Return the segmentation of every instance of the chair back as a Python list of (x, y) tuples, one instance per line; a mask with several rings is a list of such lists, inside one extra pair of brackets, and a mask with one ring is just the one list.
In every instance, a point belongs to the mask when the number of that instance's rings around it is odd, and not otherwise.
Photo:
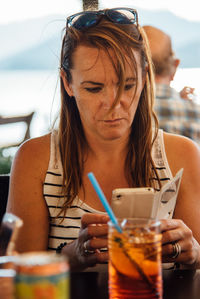
[(30, 128), (31, 122), (35, 112), (34, 111), (26, 115), (17, 116), (9, 117), (4, 117), (0, 116), (0, 125), (9, 125), (19, 123), (25, 123), (25, 130), (24, 134), (21, 139), (17, 142), (6, 144), (1, 145), (2, 148), (14, 147), (18, 146), (26, 140), (30, 138)]

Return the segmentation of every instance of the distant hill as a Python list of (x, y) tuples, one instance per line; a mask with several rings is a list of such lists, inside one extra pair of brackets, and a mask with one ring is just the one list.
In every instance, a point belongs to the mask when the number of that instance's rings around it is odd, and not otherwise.
[(150, 25), (155, 26), (159, 28), (167, 33), (171, 36), (175, 48), (177, 48), (186, 44), (190, 41), (195, 41), (200, 40), (200, 22), (197, 22), (189, 21), (185, 19), (179, 17), (168, 11), (160, 10), (152, 11), (146, 10), (142, 10), (138, 9), (139, 15), (139, 17), (141, 25)]
[(49, 15), (51, 16), (46, 16), (39, 18), (31, 19), (21, 22), (16, 22), (10, 23), (6, 25), (0, 25), (0, 60), (3, 58), (9, 57), (14, 54), (19, 53), (24, 50), (35, 46), (46, 41), (56, 35), (61, 35), (61, 30), (65, 27), (66, 18), (62, 15)]
[[(1, 47), (0, 56), (0, 70), (23, 69), (54, 69), (59, 67), (59, 61), (61, 42), (62, 29), (64, 29), (66, 17), (62, 15), (55, 15), (42, 18), (30, 20), (20, 23), (15, 23), (4, 26), (0, 26), (0, 43)], [(171, 36), (176, 55), (181, 59), (181, 67), (200, 67), (200, 22), (191, 22), (176, 16), (170, 12), (166, 11), (159, 11), (145, 10), (138, 8), (139, 19), (140, 25), (150, 25), (155, 26), (163, 30)]]
[(14, 69), (12, 70), (17, 70), (34, 69), (32, 70), (41, 69), (58, 69), (59, 65), (59, 60), (61, 45), (61, 38), (58, 38), (58, 35), (55, 36), (42, 43), (40, 43), (35, 46), (29, 48), (0, 61), (0, 69), (9, 70)]
[[(170, 12), (166, 11), (152, 11), (142, 10), (138, 9), (139, 15), (140, 20), (141, 18), (141, 25), (151, 25), (159, 28), (165, 32), (169, 34), (172, 39), (173, 48), (177, 57), (181, 60), (180, 67), (200, 67), (200, 22), (192, 22), (182, 18), (178, 17)], [(195, 55), (191, 54), (195, 52)]]
[(195, 42), (194, 42), (184, 46), (178, 49), (177, 52), (180, 58), (181, 57), (185, 57), (182, 60), (181, 66), (184, 67), (189, 68), (193, 68), (200, 67), (200, 40)]

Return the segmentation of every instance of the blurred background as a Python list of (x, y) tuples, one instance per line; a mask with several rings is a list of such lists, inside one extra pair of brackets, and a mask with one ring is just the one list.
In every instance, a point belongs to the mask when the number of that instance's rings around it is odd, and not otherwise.
[[(0, 173), (9, 173), (10, 165), (19, 143), (26, 138), (39, 136), (48, 132), (56, 118), (59, 108), (59, 60), (62, 37), (67, 16), (87, 8), (91, 5), (99, 8), (124, 7), (136, 8), (138, 12), (140, 25), (153, 25), (168, 33), (171, 37), (176, 56), (181, 59), (180, 67), (175, 77), (173, 85), (179, 92), (185, 85), (195, 87), (195, 92), (200, 105), (200, 88), (199, 84), (200, 72), (200, 17), (197, 0), (190, 0), (189, 3), (169, 0), (101, 0), (97, 1), (85, 0), (75, 0), (71, 1), (63, 0), (52, 1), (42, 0), (16, 1), (8, 0), (1, 4), (0, 17), (0, 138)], [(13, 118), (20, 116), (22, 121), (16, 118), (12, 124)]]

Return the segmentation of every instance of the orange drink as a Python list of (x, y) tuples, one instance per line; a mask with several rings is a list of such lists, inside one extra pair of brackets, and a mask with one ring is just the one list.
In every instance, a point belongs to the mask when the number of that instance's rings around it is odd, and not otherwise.
[(122, 229), (122, 233), (119, 233), (111, 222), (109, 222), (109, 239), (108, 243), (109, 251), (109, 299), (121, 299), (136, 298), (151, 299), (155, 298), (160, 299), (162, 298), (162, 279), (161, 256), (161, 242), (162, 236), (159, 230), (160, 222), (155, 220), (145, 219), (130, 219), (119, 220), (119, 224)]

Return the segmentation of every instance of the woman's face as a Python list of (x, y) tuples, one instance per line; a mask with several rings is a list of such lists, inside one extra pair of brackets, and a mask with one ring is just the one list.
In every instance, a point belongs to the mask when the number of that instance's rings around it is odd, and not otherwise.
[[(134, 100), (133, 97), (136, 86), (136, 72), (132, 70), (129, 64), (126, 65), (125, 78), (126, 83), (119, 102), (109, 114), (107, 113), (115, 100), (119, 82), (115, 70), (109, 57), (104, 51), (94, 48), (81, 45), (76, 50), (73, 56), (73, 62), (74, 66), (71, 71), (72, 81), (69, 85), (63, 72), (61, 74), (65, 88), (69, 96), (74, 96), (77, 104), (85, 134), (87, 138), (99, 138), (105, 140), (110, 140), (126, 138), (128, 137), (138, 104), (141, 92), (143, 87), (142, 70), (140, 64), (140, 58), (137, 52), (134, 53), (136, 58), (138, 75), (138, 85)], [(109, 53), (112, 57), (112, 52)]]

